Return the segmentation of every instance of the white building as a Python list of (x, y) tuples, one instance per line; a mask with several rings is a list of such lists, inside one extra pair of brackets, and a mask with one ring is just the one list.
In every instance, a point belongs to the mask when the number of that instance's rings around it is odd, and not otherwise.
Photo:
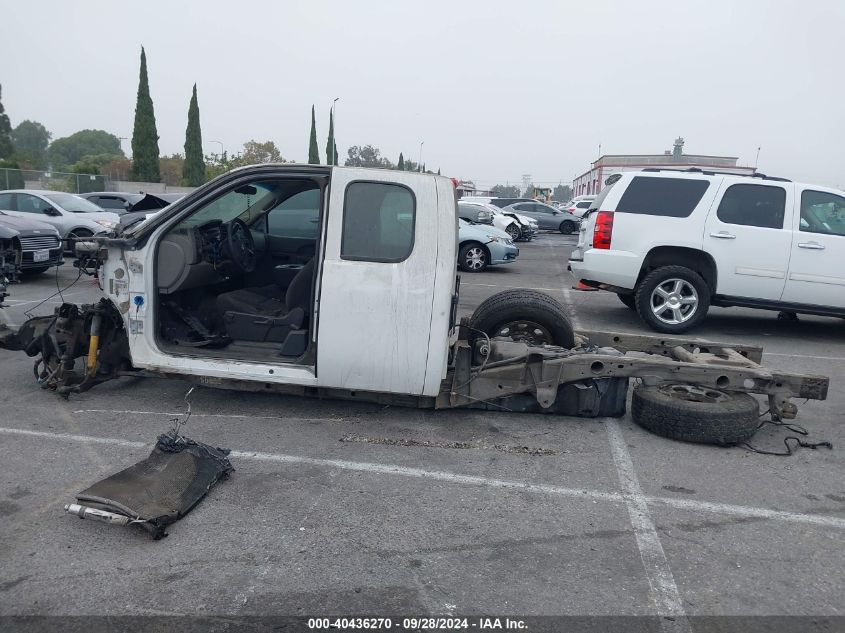
[(723, 172), (745, 175), (754, 174), (757, 168), (737, 165), (738, 157), (722, 156), (691, 155), (683, 153), (684, 139), (679, 137), (675, 141), (673, 151), (667, 150), (663, 154), (651, 155), (602, 155), (592, 164), (590, 169), (573, 180), (573, 196), (596, 194), (601, 190), (607, 178), (614, 174), (651, 168), (681, 169), (698, 168), (704, 170), (717, 170)]

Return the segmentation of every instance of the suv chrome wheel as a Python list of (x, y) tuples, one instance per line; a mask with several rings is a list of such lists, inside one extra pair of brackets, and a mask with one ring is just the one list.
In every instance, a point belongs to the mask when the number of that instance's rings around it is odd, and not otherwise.
[(697, 310), (699, 302), (698, 292), (687, 280), (676, 278), (670, 278), (657, 285), (652, 292), (650, 302), (652, 313), (659, 321), (671, 325), (676, 325), (684, 323), (693, 317)]

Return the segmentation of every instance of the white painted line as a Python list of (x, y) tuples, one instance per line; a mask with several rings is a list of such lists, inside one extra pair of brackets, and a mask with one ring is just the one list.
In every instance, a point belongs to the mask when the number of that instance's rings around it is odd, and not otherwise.
[[(457, 474), (444, 471), (430, 471), (387, 464), (309, 458), (302, 456), (241, 451), (233, 451), (232, 455), (244, 459), (282, 463), (304, 464), (356, 471), (440, 480), (454, 483), (522, 490), (539, 493), (617, 503), (627, 500), (624, 494), (584, 489), (574, 489), (551, 485), (507, 480), (500, 480), (483, 477)], [(824, 515), (806, 514), (761, 508), (666, 497), (646, 496), (647, 503), (697, 512), (765, 519), (776, 521), (826, 527), (845, 530), (845, 518)], [(120, 439), (0, 427), (0, 434), (41, 438), (90, 444), (111, 445), (132, 448), (153, 447), (150, 443)]]
[(634, 467), (618, 422), (614, 419), (606, 418), (605, 424), (610, 445), (619, 480), (624, 492), (625, 500), (643, 565), (645, 569), (653, 600), (658, 615), (664, 616), (685, 617), (685, 612), (682, 599), (649, 511), (647, 500), (641, 489)]
[[(222, 417), (236, 419), (249, 419), (280, 420), (296, 422), (307, 422), (319, 419), (321, 421), (331, 421), (335, 418), (306, 418), (275, 416), (248, 415), (213, 413), (203, 413), (191, 412), (191, 418), (213, 418)], [(73, 414), (104, 413), (123, 415), (150, 415), (170, 417), (183, 417), (187, 415), (187, 411), (177, 412), (164, 412), (133, 410), (91, 409), (73, 410)]]

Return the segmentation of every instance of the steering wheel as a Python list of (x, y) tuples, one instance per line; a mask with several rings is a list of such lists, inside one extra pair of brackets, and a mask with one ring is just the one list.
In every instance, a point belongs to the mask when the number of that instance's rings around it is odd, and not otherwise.
[(230, 257), (235, 266), (243, 273), (249, 273), (255, 271), (257, 260), (254, 240), (250, 231), (246, 225), (242, 220), (235, 218), (229, 223), (229, 227), (227, 233), (227, 244)]

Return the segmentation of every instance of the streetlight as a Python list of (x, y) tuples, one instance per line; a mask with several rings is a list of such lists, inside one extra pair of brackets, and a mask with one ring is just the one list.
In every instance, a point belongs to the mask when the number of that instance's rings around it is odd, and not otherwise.
[(340, 98), (338, 97), (333, 100), (332, 105), (330, 109), (332, 114), (333, 128), (332, 144), (331, 151), (332, 157), (330, 161), (329, 160), (330, 165), (334, 165), (336, 163), (335, 146), (335, 138), (336, 134), (334, 130), (336, 130), (337, 125), (336, 116), (336, 103)]
[(220, 145), (221, 151), (220, 155), (221, 157), (221, 162), (225, 152), (223, 143), (221, 141), (217, 140), (211, 140), (207, 142), (214, 143), (216, 143)]
[(425, 141), (421, 141), (420, 146), (419, 158), (418, 167), (418, 171), (422, 173), (422, 154), (424, 142)]

